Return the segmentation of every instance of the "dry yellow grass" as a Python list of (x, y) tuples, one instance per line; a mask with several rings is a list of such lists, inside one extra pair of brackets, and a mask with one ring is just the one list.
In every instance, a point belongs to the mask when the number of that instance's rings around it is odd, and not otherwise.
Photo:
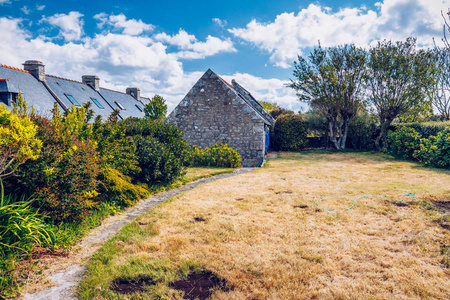
[[(442, 249), (450, 245), (449, 231), (436, 224), (428, 212), (418, 205), (416, 201), (437, 197), (450, 202), (450, 172), (421, 167), (413, 163), (387, 159), (384, 155), (352, 153), (324, 154), (314, 152), (305, 154), (281, 153), (282, 159), (270, 160), (263, 168), (253, 172), (203, 185), (155, 208), (153, 213), (141, 218), (139, 223), (153, 227), (154, 235), (125, 242), (112, 260), (119, 270), (135, 259), (150, 261), (169, 260), (174, 266), (184, 262), (192, 262), (209, 270), (226, 279), (232, 289), (226, 292), (216, 291), (212, 298), (225, 299), (401, 299), (450, 299), (450, 273)], [(418, 194), (418, 200), (401, 202), (396, 197), (376, 197), (359, 199), (354, 209), (347, 210), (357, 195), (396, 195), (409, 193)], [(177, 296), (167, 288), (160, 288), (160, 292), (171, 298)], [(324, 197), (337, 197), (325, 199), (314, 206), (314, 202)], [(197, 223), (194, 218), (206, 220)], [(330, 213), (327, 208), (336, 210)]]

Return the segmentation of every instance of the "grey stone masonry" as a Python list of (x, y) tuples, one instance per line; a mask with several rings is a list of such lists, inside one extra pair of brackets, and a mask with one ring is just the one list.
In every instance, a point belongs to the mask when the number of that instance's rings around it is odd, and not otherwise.
[(242, 98), (234, 88), (212, 71), (208, 70), (191, 89), (167, 118), (166, 122), (177, 126), (184, 132), (184, 136), (190, 145), (197, 145), (203, 147), (211, 147), (214, 143), (226, 144), (240, 153), (243, 167), (254, 167), (260, 165), (265, 153), (265, 130), (271, 125), (251, 106)]
[(32, 75), (40, 81), (46, 82), (45, 81), (45, 66), (41, 61), (33, 60), (28, 60), (22, 65), (24, 66), (24, 70), (31, 72)]

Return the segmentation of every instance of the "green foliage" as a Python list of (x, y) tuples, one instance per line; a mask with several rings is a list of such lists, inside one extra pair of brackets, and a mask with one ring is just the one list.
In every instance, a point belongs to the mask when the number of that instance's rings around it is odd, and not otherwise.
[(52, 227), (44, 223), (43, 218), (39, 216), (38, 212), (31, 207), (32, 200), (25, 201), (24, 197), (18, 199), (12, 196), (8, 196), (0, 198), (0, 252), (1, 256), (7, 256), (13, 254), (31, 254), (32, 249), (37, 246), (53, 245), (55, 241), (55, 234)]
[(407, 159), (410, 159), (414, 157), (414, 152), (419, 149), (421, 136), (419, 133), (412, 128), (408, 127), (401, 127), (401, 128), (389, 133), (388, 136), (389, 149), (389, 153), (395, 156)]
[(264, 109), (266, 112), (270, 113), (275, 110), (278, 110), (283, 109), (275, 102), (262, 101), (258, 101)]
[(215, 167), (236, 168), (241, 166), (241, 159), (240, 155), (238, 151), (231, 148), (226, 144), (222, 144), (218, 145), (216, 142), (211, 148), (207, 147), (203, 148), (195, 145), (193, 145), (190, 157), (190, 162), (192, 166), (205, 167)]
[(176, 126), (164, 123), (158, 120), (154, 121), (149, 119), (129, 118), (122, 122), (123, 129), (126, 135), (132, 137), (136, 148), (136, 155), (141, 171), (135, 179), (147, 184), (157, 184), (161, 183), (166, 184), (171, 183), (184, 174), (184, 166), (187, 161), (190, 150), (189, 146), (183, 137), (183, 132)]
[(291, 151), (297, 151), (301, 150), (306, 147), (307, 143), (307, 124), (304, 120), (303, 116), (299, 114), (300, 115), (281, 115), (276, 121), (274, 127), (274, 132), (275, 144), (276, 148), (280, 150)]
[(413, 38), (409, 38), (404, 42), (396, 42), (395, 44), (390, 41), (386, 41), (378, 42), (377, 46), (371, 48), (369, 57), (368, 68), (369, 72), (365, 80), (369, 93), (369, 99), (371, 103), (375, 108), (379, 117), (381, 130), (376, 142), (378, 149), (387, 148), (387, 129), (395, 118), (410, 111), (410, 110), (422, 107), (429, 108), (430, 101), (427, 97), (427, 91), (431, 90), (435, 81), (436, 70), (436, 66), (434, 62), (434, 54), (430, 51), (420, 50), (416, 51), (416, 40)]
[(25, 255), (30, 256), (34, 247), (39, 246), (43, 247), (55, 245), (55, 231), (54, 227), (44, 223), (43, 218), (31, 207), (32, 199), (26, 201), (23, 197), (19, 198), (12, 195), (4, 196), (3, 185), (0, 178), (1, 189), (0, 202), (0, 299), (18, 296), (21, 282), (17, 277), (15, 273), (15, 263), (16, 257)]
[(270, 111), (270, 115), (276, 120), (280, 115), (289, 114), (295, 114), (295, 112), (291, 110), (289, 110), (282, 108), (278, 108), (280, 109), (275, 109)]
[(37, 128), (26, 114), (26, 103), (19, 96), (19, 106), (15, 106), (13, 113), (9, 112), (4, 105), (0, 105), (0, 178), (12, 175), (19, 165), (30, 159), (36, 159), (38, 156), (43, 143), (36, 137)]
[(105, 202), (112, 203), (121, 207), (127, 207), (131, 206), (140, 199), (147, 193), (146, 189), (142, 187), (131, 183), (131, 178), (122, 174), (117, 170), (113, 168), (107, 167), (101, 171), (98, 178), (99, 180), (98, 190), (100, 194), (97, 200), (101, 202)]
[(346, 140), (348, 132), (348, 127), (351, 121), (355, 116), (359, 108), (363, 105), (362, 96), (363, 89), (362, 80), (365, 75), (366, 71), (365, 63), (367, 54), (364, 50), (353, 45), (340, 46), (324, 49), (319, 46), (314, 48), (306, 59), (299, 56), (298, 60), (295, 64), (293, 73), (296, 80), (291, 82), (288, 86), (296, 90), (300, 101), (304, 101), (310, 104), (312, 108), (320, 110), (327, 119), (329, 126), (329, 137), (336, 149), (344, 149), (346, 145)]
[(145, 118), (147, 118), (151, 120), (164, 120), (167, 112), (167, 106), (164, 98), (158, 95), (155, 95), (150, 101), (149, 103), (145, 105), (144, 110)]
[(415, 151), (414, 156), (416, 158), (425, 164), (443, 168), (450, 168), (450, 127), (447, 128), (440, 132), (439, 132), (437, 136), (431, 136), (427, 139), (425, 138), (420, 140), (420, 146), (419, 150)]
[[(98, 154), (95, 150), (95, 143), (90, 140), (80, 141), (77, 136), (70, 136), (67, 131), (61, 129), (67, 126), (54, 121), (51, 122), (43, 117), (35, 116), (33, 120), (39, 127), (38, 136), (43, 141), (43, 146), (40, 157), (33, 161), (28, 161), (17, 170), (19, 175), (15, 180), (16, 190), (33, 196), (37, 200), (32, 204), (40, 208), (43, 212), (48, 213), (49, 217), (56, 222), (77, 221), (82, 220), (95, 205), (90, 198), (96, 197), (97, 177), (99, 170), (99, 159)], [(83, 131), (70, 131), (74, 134), (83, 136)]]
[(349, 127), (348, 132), (348, 136), (347, 140), (348, 148), (360, 150), (372, 150), (376, 149), (375, 141), (377, 136), (379, 132), (378, 120), (375, 116), (371, 115), (364, 111), (360, 111), (357, 115), (352, 121)]
[(412, 128), (420, 134), (423, 138), (427, 138), (430, 136), (437, 136), (439, 132), (443, 131), (446, 127), (450, 126), (450, 121), (441, 122), (435, 121), (433, 122), (427, 122), (405, 123), (399, 123), (393, 124), (394, 129), (395, 128), (408, 127)]
[(130, 176), (133, 178), (137, 177), (141, 171), (136, 154), (136, 147), (131, 136), (126, 136), (126, 135), (120, 123), (116, 117), (118, 112), (118, 110), (110, 116), (107, 122), (103, 123), (101, 122), (101, 118), (97, 118), (94, 123), (93, 130), (94, 139), (97, 143), (97, 151), (100, 153), (101, 159), (100, 163), (103, 170), (110, 168), (114, 168), (124, 175)]

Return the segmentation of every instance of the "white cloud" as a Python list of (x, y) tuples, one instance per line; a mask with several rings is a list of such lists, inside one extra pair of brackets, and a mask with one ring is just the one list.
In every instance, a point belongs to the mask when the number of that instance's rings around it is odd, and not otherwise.
[(196, 81), (200, 78), (202, 72), (185, 73), (182, 65), (175, 54), (168, 53), (164, 44), (160, 42), (155, 42), (152, 38), (143, 36), (141, 37), (124, 34), (108, 33), (97, 34), (92, 37), (85, 37), (76, 43), (70, 42), (59, 44), (44, 36), (34, 37), (22, 27), (27, 24), (21, 19), (15, 19), (0, 17), (0, 51), (2, 55), (0, 63), (20, 67), (24, 61), (31, 59), (40, 60), (46, 65), (46, 73), (80, 81), (83, 74), (94, 74), (100, 77), (102, 86), (124, 91), (127, 86), (136, 86), (140, 88), (143, 95), (151, 97), (157, 93), (163, 95), (167, 101), (169, 109), (173, 109)]
[(227, 26), (228, 22), (226, 20), (222, 20), (218, 18), (213, 18), (212, 21), (216, 23), (219, 27), (224, 28)]
[(21, 10), (24, 14), (28, 15), (31, 11), (27, 6), (25, 6), (21, 8)]
[(56, 14), (52, 16), (48, 17), (44, 17), (40, 22), (47, 22), (55, 27), (59, 27), (60, 31), (60, 36), (64, 38), (67, 41), (76, 41), (80, 39), (84, 33), (83, 31), (84, 21), (82, 20), (83, 14), (73, 11), (68, 14)]
[(144, 23), (142, 20), (137, 20), (133, 19), (127, 20), (126, 16), (122, 14), (116, 15), (108, 15), (104, 13), (99, 13), (93, 17), (101, 22), (98, 25), (99, 28), (103, 28), (106, 24), (116, 30), (122, 30), (122, 34), (135, 35), (139, 35), (146, 31), (150, 31), (154, 30), (154, 25)]
[(322, 46), (332, 46), (351, 43), (361, 46), (367, 46), (375, 41), (384, 39), (403, 40), (411, 35), (418, 37), (419, 44), (426, 46), (432, 46), (432, 36), (441, 36), (442, 26), (441, 9), (446, 9), (446, 0), (391, 0), (376, 4), (377, 11), (369, 10), (364, 6), (357, 8), (344, 8), (334, 13), (331, 9), (316, 4), (312, 4), (296, 13), (283, 13), (277, 16), (273, 22), (263, 23), (253, 20), (247, 24), (245, 28), (235, 28), (227, 30), (237, 37), (253, 44), (260, 49), (270, 54), (270, 60), (274, 65), (289, 69), (291, 63), (297, 58), (297, 54), (301, 55), (303, 49), (317, 45), (319, 40)]
[(191, 35), (182, 29), (180, 29), (178, 33), (174, 35), (168, 35), (165, 33), (161, 33), (154, 36), (155, 40), (169, 44), (177, 47), (183, 51), (175, 53), (175, 57), (186, 59), (201, 59), (210, 56), (214, 55), (221, 52), (234, 52), (238, 51), (234, 47), (232, 41), (229, 39), (222, 39), (208, 35), (205, 42), (198, 41), (194, 35)]
[(39, 11), (41, 11), (45, 9), (46, 5), (36, 5), (36, 9)]
[(266, 79), (245, 73), (235, 73), (237, 74), (220, 76), (230, 83), (234, 79), (255, 97), (258, 101), (265, 101), (277, 104), (284, 108), (297, 111), (306, 109), (306, 105), (299, 101), (294, 90), (285, 86), (289, 82), (274, 78), (270, 79)]
[(0, 5), (9, 4), (11, 3), (11, 0), (0, 0)]

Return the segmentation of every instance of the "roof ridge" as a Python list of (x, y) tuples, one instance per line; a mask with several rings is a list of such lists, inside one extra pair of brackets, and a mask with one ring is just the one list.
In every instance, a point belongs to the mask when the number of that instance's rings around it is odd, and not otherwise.
[(23, 69), (21, 69), (14, 67), (2, 64), (0, 64), (0, 67), (3, 67), (19, 71), (27, 73), (30, 73), (31, 75), (31, 72)]
[(100, 87), (100, 89), (102, 89), (110, 91), (119, 93), (127, 95), (129, 94), (123, 92), (117, 91), (111, 89)]
[(82, 84), (86, 85), (85, 83), (78, 81), (74, 80), (61, 77), (53, 75), (47, 74), (45, 76), (51, 77), (59, 79), (68, 81)]

